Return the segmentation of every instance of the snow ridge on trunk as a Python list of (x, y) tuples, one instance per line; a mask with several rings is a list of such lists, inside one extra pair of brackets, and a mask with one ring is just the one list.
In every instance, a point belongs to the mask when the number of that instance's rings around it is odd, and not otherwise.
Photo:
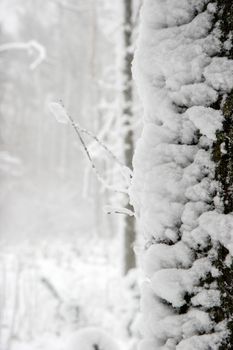
[[(219, 314), (223, 303), (219, 281), (222, 270), (218, 260), (221, 246), (227, 251), (226, 264), (232, 264), (233, 240), (232, 234), (233, 218), (231, 214), (226, 215), (220, 192), (220, 184), (216, 179), (216, 164), (213, 158), (213, 152), (216, 142), (216, 133), (222, 131), (224, 116), (219, 105), (219, 99), (230, 93), (233, 87), (233, 61), (221, 54), (223, 45), (218, 17), (219, 4), (208, 0), (144, 0), (141, 16), (141, 30), (134, 62), (134, 75), (144, 107), (144, 128), (134, 156), (134, 177), (130, 192), (132, 204), (135, 210), (140, 230), (146, 241), (142, 264), (147, 277), (142, 287), (142, 329), (145, 339), (141, 342), (140, 350), (155, 350), (219, 349), (229, 334), (228, 320)], [(221, 147), (221, 153), (225, 152), (224, 143)]]

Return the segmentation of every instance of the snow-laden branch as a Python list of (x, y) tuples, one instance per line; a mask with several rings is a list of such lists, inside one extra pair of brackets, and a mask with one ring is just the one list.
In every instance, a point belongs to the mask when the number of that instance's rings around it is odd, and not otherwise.
[[(113, 115), (109, 115), (109, 117), (102, 127), (100, 131), (98, 131), (98, 133), (97, 137), (99, 140), (103, 140), (107, 135), (113, 126), (113, 122), (115, 118), (116, 117), (112, 114)], [(95, 140), (88, 145), (89, 149), (91, 152), (96, 154), (95, 145), (96, 147)]]
[(0, 45), (0, 53), (3, 52), (15, 50), (26, 50), (30, 55), (33, 51), (37, 52), (37, 56), (34, 60), (30, 65), (30, 69), (34, 70), (40, 64), (45, 60), (46, 56), (46, 51), (45, 47), (35, 40), (31, 40), (27, 42), (13, 42), (7, 43)]
[(95, 140), (106, 152), (112, 159), (116, 163), (120, 166), (121, 173), (127, 182), (129, 184), (133, 174), (132, 170), (123, 164), (118, 158), (98, 137), (88, 130), (86, 129), (80, 128), (80, 130), (81, 132), (86, 134)]
[(124, 207), (115, 207), (110, 205), (106, 205), (104, 208), (104, 212), (107, 214), (121, 214), (131, 216), (135, 216), (135, 213), (132, 211)]
[[(74, 122), (73, 118), (67, 112), (62, 102), (62, 101), (58, 102), (52, 102), (49, 104), (49, 108), (51, 112), (56, 119), (59, 123), (66, 124), (70, 123), (72, 126), (79, 139), (82, 146), (85, 152), (93, 170), (95, 173), (97, 178), (102, 185), (107, 189), (116, 192), (128, 194), (128, 193), (127, 189), (121, 189), (123, 188), (118, 189), (107, 182), (102, 176), (97, 168), (93, 159), (82, 136), (83, 132), (87, 133), (87, 130), (80, 127), (78, 123)], [(127, 167), (120, 163), (122, 170), (123, 168), (122, 172), (126, 178), (126, 169)], [(109, 152), (115, 160), (117, 159), (115, 155), (104, 145), (104, 148), (108, 150), (108, 154)], [(95, 139), (98, 142), (100, 142), (96, 136)], [(93, 134), (88, 132), (89, 134), (93, 136)], [(101, 145), (103, 146), (102, 142)]]
[(80, 131), (85, 134), (86, 134), (96, 141), (109, 155), (116, 163), (122, 167), (126, 166), (117, 158), (117, 157), (99, 138), (94, 134), (90, 131), (86, 129), (82, 128), (80, 128)]

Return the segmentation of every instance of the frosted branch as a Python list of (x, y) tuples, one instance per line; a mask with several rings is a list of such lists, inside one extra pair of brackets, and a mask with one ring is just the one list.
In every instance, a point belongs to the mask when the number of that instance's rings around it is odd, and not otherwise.
[(131, 217), (136, 215), (135, 214), (133, 211), (132, 211), (126, 208), (118, 207), (109, 206), (105, 206), (104, 208), (104, 212), (107, 214), (121, 214), (126, 215)]
[(46, 56), (46, 50), (44, 46), (43, 46), (35, 40), (30, 40), (32, 41), (24, 42), (13, 42), (0, 45), (0, 53), (3, 52), (14, 50), (27, 50), (30, 55), (32, 51), (33, 50), (37, 52), (37, 56), (35, 60), (30, 64), (30, 69), (34, 70), (40, 64), (45, 60)]
[(125, 166), (117, 157), (99, 138), (94, 134), (90, 131), (86, 129), (80, 128), (80, 130), (81, 132), (86, 134), (95, 140), (109, 155), (115, 162), (121, 166)]
[(124, 177), (128, 184), (130, 183), (130, 179), (132, 178), (133, 174), (132, 170), (128, 167), (122, 162), (119, 159), (108, 147), (105, 143), (101, 141), (99, 137), (94, 134), (90, 131), (86, 129), (79, 127), (81, 132), (86, 134), (89, 136), (105, 150), (112, 160), (120, 166), (121, 173), (123, 177)]
[(68, 114), (61, 100), (59, 103), (55, 102), (50, 103), (49, 107), (51, 112), (59, 123), (67, 124), (69, 122), (72, 126), (79, 139), (81, 144), (94, 172), (95, 172), (97, 178), (102, 185), (107, 189), (115, 192), (124, 193), (128, 194), (128, 191), (125, 189), (116, 189), (116, 187), (109, 184), (107, 182), (102, 176), (98, 170), (90, 153), (82, 136), (82, 130), (79, 125), (75, 122), (71, 115)]

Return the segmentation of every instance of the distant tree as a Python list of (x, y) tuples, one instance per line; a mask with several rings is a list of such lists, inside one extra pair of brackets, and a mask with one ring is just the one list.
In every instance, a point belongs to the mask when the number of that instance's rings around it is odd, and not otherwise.
[[(133, 49), (133, 32), (134, 28), (133, 17), (133, 0), (123, 0), (124, 11), (123, 32), (124, 39), (123, 68), (123, 107), (122, 111), (124, 120), (124, 143), (123, 145), (124, 149), (125, 163), (128, 168), (132, 169), (132, 161), (134, 150), (134, 135), (132, 126), (133, 122), (134, 111), (133, 86), (132, 73)], [(123, 247), (124, 251), (123, 264), (123, 270), (125, 274), (131, 269), (136, 267), (136, 259), (133, 247), (136, 237), (136, 233), (135, 220), (134, 216), (128, 216), (125, 217), (125, 222), (123, 236)], [(132, 210), (132, 207), (128, 202), (127, 209)]]

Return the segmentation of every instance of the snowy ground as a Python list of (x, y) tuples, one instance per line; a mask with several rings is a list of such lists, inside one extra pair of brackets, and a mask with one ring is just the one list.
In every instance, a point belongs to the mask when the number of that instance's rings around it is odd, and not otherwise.
[(115, 252), (108, 247), (114, 242), (101, 241), (100, 239), (90, 241), (88, 246), (86, 240), (75, 242), (64, 243), (64, 241), (50, 242), (35, 246), (25, 244), (17, 247), (3, 249), (0, 256), (1, 268), (0, 278), (1, 288), (1, 350), (33, 350), (41, 349), (46, 350), (67, 349), (67, 343), (73, 333), (85, 327), (98, 327), (124, 344), (123, 348), (129, 348), (134, 341), (128, 336), (132, 335), (133, 326), (131, 322), (137, 311), (138, 303), (138, 290), (134, 288), (134, 278), (133, 274), (127, 278), (122, 278), (117, 265), (114, 261)]

